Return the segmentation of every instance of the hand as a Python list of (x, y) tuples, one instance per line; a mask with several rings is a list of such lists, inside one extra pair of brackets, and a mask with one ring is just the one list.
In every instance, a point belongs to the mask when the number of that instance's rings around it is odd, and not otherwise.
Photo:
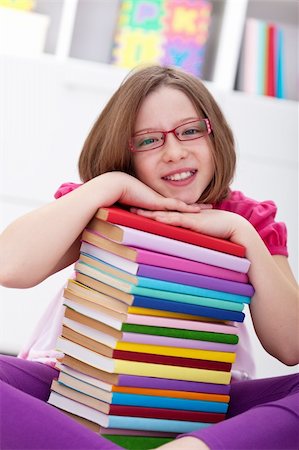
[(132, 211), (140, 215), (151, 218), (164, 223), (182, 227), (205, 234), (225, 239), (229, 239), (233, 242), (239, 243), (241, 234), (244, 227), (251, 226), (243, 217), (231, 212), (211, 209), (211, 205), (203, 205), (205, 204), (199, 206), (200, 210), (196, 212), (158, 211), (147, 211), (137, 208), (131, 208)]
[(197, 204), (189, 205), (180, 200), (165, 197), (155, 191), (134, 177), (122, 172), (109, 172), (97, 178), (106, 179), (105, 190), (108, 195), (104, 206), (109, 206), (114, 203), (118, 202), (147, 210), (161, 211), (166, 210), (185, 212), (191, 213), (200, 211), (201, 206)]

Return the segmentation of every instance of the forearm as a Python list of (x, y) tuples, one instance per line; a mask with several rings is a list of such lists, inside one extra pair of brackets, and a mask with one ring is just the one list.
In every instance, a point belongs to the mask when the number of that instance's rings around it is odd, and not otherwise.
[(286, 258), (281, 256), (281, 261), (271, 255), (256, 231), (248, 222), (239, 224), (233, 237), (234, 240), (246, 247), (246, 256), (252, 262), (249, 271), (249, 278), (255, 289), (255, 294), (251, 301), (250, 309), (255, 330), (260, 340), (266, 351), (284, 363), (289, 365), (293, 365), (299, 362), (299, 336), (298, 331), (299, 327), (298, 314), (299, 309), (298, 288), (296, 283), (290, 271), (283, 269), (282, 261), (285, 260), (285, 268), (287, 265)]
[(28, 214), (17, 220), (8, 227), (0, 237), (0, 253), (5, 263), (1, 265), (0, 274), (0, 284), (9, 287), (17, 287), (21, 288), (30, 287), (42, 281), (51, 274), (67, 266), (76, 260), (79, 252), (80, 236), (82, 232), (99, 207), (110, 206), (117, 202), (152, 209), (172, 209), (189, 212), (194, 212), (200, 209), (198, 205), (189, 205), (179, 200), (164, 197), (133, 177), (121, 172), (108, 172), (91, 180), (72, 192), (50, 204)]
[(287, 262), (286, 257), (281, 257), (282, 261), (278, 262), (269, 252), (256, 230), (245, 218), (237, 214), (226, 211), (214, 210), (204, 210), (197, 214), (182, 214), (175, 212), (146, 211), (136, 210), (140, 214), (167, 223), (188, 228), (217, 237), (227, 239), (242, 245), (246, 248), (246, 255), (251, 263), (249, 274), (250, 282), (254, 285), (255, 292), (251, 304), (251, 312), (254, 326), (257, 334), (262, 344), (268, 352), (286, 364), (293, 365), (299, 361), (298, 316), (299, 301), (298, 296), (298, 288)]
[[(68, 251), (76, 240), (99, 206), (110, 204), (115, 201), (105, 177), (103, 176), (92, 180), (69, 194), (16, 220), (3, 232), (0, 238), (1, 257), (5, 263), (1, 265), (0, 283), (8, 287), (17, 287), (21, 288), (30, 287), (40, 282), (50, 274), (61, 268), (70, 264), (76, 259), (74, 250), (68, 256)], [(114, 197), (118, 197), (114, 188)]]

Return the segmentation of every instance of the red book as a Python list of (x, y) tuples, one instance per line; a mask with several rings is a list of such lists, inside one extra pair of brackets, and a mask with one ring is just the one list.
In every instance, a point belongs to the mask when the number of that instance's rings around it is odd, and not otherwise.
[(266, 51), (267, 55), (266, 61), (267, 65), (266, 70), (266, 95), (275, 97), (275, 82), (276, 74), (275, 53), (276, 55), (275, 46), (276, 28), (273, 24), (269, 24), (267, 28), (267, 47)]
[[(113, 206), (113, 207), (100, 208), (96, 213), (95, 218), (112, 223), (112, 224), (125, 226), (179, 241), (200, 246), (221, 252), (241, 257), (245, 257), (246, 249), (242, 246), (226, 240), (206, 235), (187, 229), (159, 222), (152, 219), (137, 215), (121, 208)], [(115, 233), (119, 232), (121, 234), (122, 230), (115, 226)], [(96, 231), (94, 227), (96, 221), (93, 221), (93, 229)]]
[[(129, 406), (111, 404), (110, 409), (109, 415), (124, 416), (132, 417), (155, 418), (161, 419), (191, 421), (210, 423), (216, 423), (221, 421), (225, 419), (225, 414), (221, 413), (203, 412), (185, 410), (181, 410), (162, 408), (154, 408), (134, 406)], [(167, 405), (167, 398), (165, 402)]]
[(212, 361), (196, 359), (163, 355), (158, 355), (154, 354), (134, 352), (122, 350), (113, 350), (113, 358), (123, 360), (144, 362), (147, 363), (151, 363), (169, 365), (185, 367), (189, 367), (201, 369), (214, 370), (229, 372), (231, 369), (232, 364), (230, 363), (218, 361)]

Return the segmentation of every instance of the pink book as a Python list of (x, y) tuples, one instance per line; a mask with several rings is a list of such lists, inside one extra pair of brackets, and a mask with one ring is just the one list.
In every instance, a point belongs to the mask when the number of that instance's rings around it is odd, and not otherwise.
[(156, 345), (161, 345), (171, 347), (176, 347), (196, 349), (215, 351), (226, 352), (236, 352), (237, 344), (232, 344), (222, 343), (207, 341), (191, 339), (187, 339), (157, 335), (155, 335), (136, 333), (124, 332), (122, 337), (121, 342), (126, 342), (143, 344)]
[[(218, 267), (203, 263), (197, 262), (182, 258), (179, 258), (163, 254), (159, 254), (157, 258), (153, 260), (151, 260), (152, 264), (146, 263), (148, 265), (176, 270), (213, 277), (221, 279), (234, 281), (242, 283), (248, 283), (248, 276), (244, 273)], [(111, 265), (135, 275), (138, 275), (142, 270), (144, 264), (129, 260), (118, 255), (112, 253), (101, 248), (86, 242), (82, 242), (81, 247), (81, 252), (99, 259)], [(144, 251), (145, 255), (148, 252)]]
[[(251, 262), (246, 258), (239, 257), (232, 255), (175, 240), (161, 236), (122, 226), (118, 226), (124, 231), (122, 244), (109, 240), (108, 241), (114, 242), (115, 249), (119, 249), (119, 246), (132, 248), (132, 259), (136, 262), (141, 262), (145, 264), (153, 265), (153, 261), (157, 260), (158, 257), (157, 252), (186, 259), (232, 270), (247, 273)], [(103, 238), (99, 233), (91, 233), (100, 236)], [(109, 250), (114, 253), (113, 247)]]
[(203, 331), (219, 333), (238, 335), (239, 330), (237, 326), (231, 325), (226, 325), (217, 323), (198, 321), (179, 319), (168, 318), (152, 316), (146, 316), (134, 314), (128, 314), (126, 322), (130, 324), (139, 324), (151, 326), (170, 328), (187, 329), (197, 331)]

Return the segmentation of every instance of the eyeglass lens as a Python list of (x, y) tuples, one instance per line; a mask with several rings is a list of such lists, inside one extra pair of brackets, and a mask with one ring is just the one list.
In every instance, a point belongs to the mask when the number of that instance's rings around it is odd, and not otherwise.
[(210, 132), (209, 124), (207, 120), (197, 120), (195, 121), (189, 122), (181, 125), (172, 130), (168, 131), (154, 131), (140, 134), (133, 137), (131, 141), (133, 151), (142, 151), (151, 150), (162, 146), (166, 139), (166, 135), (169, 133), (173, 133), (179, 141), (184, 141), (195, 140), (200, 138), (204, 136)]

